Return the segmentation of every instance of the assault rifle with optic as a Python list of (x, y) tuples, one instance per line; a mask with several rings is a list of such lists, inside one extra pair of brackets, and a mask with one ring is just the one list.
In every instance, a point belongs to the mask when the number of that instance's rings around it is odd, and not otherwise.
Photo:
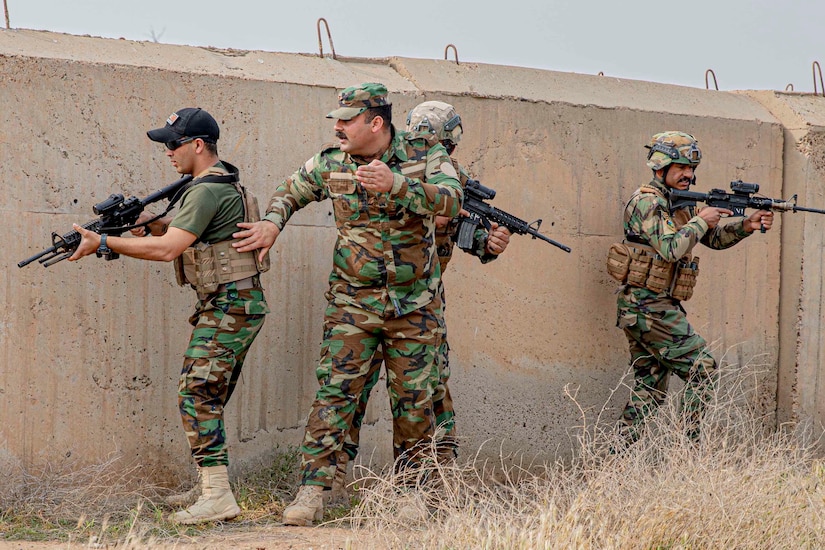
[[(144, 227), (167, 214), (182, 193), (186, 184), (193, 179), (190, 174), (142, 199), (135, 197), (124, 198), (123, 194), (111, 194), (107, 199), (94, 205), (93, 212), (100, 217), (81, 224), (83, 228), (100, 234), (118, 236), (124, 232), (139, 227)], [(77, 231), (72, 230), (62, 235), (52, 232), (52, 246), (33, 256), (16, 264), (21, 268), (36, 260), (46, 268), (71, 256), (80, 244), (81, 236)], [(139, 216), (147, 205), (165, 199), (171, 199), (166, 211), (143, 223), (135, 225)], [(111, 251), (104, 253), (98, 251), (97, 256), (110, 260), (118, 258), (119, 254)]]
[(486, 203), (485, 200), (492, 200), (496, 196), (496, 191), (483, 185), (476, 180), (469, 179), (465, 186), (463, 207), (470, 215), (466, 217), (459, 217), (459, 222), (456, 240), (456, 245), (463, 250), (473, 250), (473, 236), (478, 225), (482, 225), (489, 230), (492, 222), (507, 228), (511, 233), (523, 235), (528, 234), (551, 244), (569, 253), (571, 249), (567, 246), (542, 235), (538, 230), (542, 222), (541, 218), (529, 223)]
[[(793, 195), (791, 199), (787, 200), (756, 196), (759, 190), (759, 185), (755, 183), (746, 183), (739, 180), (730, 182), (731, 194), (719, 189), (713, 189), (707, 193), (702, 193), (671, 189), (670, 194), (670, 203), (672, 211), (689, 206), (695, 206), (696, 202), (702, 202), (712, 207), (723, 208), (733, 211), (733, 216), (744, 216), (746, 209), (801, 212), (807, 212), (825, 214), (825, 210), (797, 206), (797, 195)], [(764, 227), (760, 230), (764, 233)]]

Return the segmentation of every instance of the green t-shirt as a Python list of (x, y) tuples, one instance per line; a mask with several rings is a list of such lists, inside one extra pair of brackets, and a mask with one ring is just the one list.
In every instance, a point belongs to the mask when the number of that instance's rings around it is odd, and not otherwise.
[(174, 217), (170, 226), (185, 230), (198, 236), (200, 241), (206, 243), (214, 243), (231, 239), (231, 235), (239, 229), (236, 224), (243, 221), (243, 203), (240, 195), (233, 184), (227, 183), (204, 182), (195, 184), (184, 193), (180, 201), (179, 211)]

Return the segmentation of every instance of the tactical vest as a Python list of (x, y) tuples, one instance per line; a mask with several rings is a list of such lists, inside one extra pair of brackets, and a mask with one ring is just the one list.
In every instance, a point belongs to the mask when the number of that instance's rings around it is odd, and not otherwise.
[[(648, 289), (658, 294), (664, 292), (673, 299), (685, 301), (691, 298), (698, 274), (699, 257), (687, 254), (675, 262), (666, 262), (650, 245), (634, 242), (630, 242), (626, 239), (619, 243), (614, 243), (608, 251), (607, 268), (609, 275), (623, 284)], [(671, 216), (677, 229), (685, 225), (691, 218), (688, 209), (679, 209)], [(641, 187), (634, 196), (640, 193), (653, 193), (661, 197), (663, 196), (659, 190), (649, 187)]]
[[(232, 239), (213, 243), (198, 242), (187, 248), (174, 262), (177, 283), (182, 286), (189, 284), (201, 295), (215, 293), (220, 285), (241, 280), (267, 271), (270, 267), (270, 260), (268, 251), (262, 262), (258, 260), (258, 250), (240, 253), (231, 245), (241, 239)], [(225, 176), (220, 176), (212, 174), (192, 181), (187, 187), (206, 182), (232, 183), (242, 198), (244, 222), (260, 222), (260, 211), (256, 197), (241, 185), (236, 173)]]

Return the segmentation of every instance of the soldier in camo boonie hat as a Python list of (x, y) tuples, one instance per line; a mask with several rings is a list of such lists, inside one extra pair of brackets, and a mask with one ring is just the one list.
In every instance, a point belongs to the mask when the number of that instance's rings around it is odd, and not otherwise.
[(349, 87), (341, 91), (338, 96), (339, 108), (326, 115), (326, 118), (342, 120), (349, 120), (357, 116), (369, 108), (392, 105), (387, 99), (387, 89), (383, 84), (377, 83), (364, 83), (360, 85)]

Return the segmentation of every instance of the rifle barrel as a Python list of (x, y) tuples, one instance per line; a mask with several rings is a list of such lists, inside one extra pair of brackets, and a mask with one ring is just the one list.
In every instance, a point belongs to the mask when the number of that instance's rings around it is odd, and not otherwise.
[(17, 263), (18, 267), (21, 268), (47, 255), (53, 253), (57, 251), (57, 246), (53, 246), (33, 256)]
[(563, 250), (569, 253), (571, 252), (571, 248), (561, 243), (547, 237), (536, 231), (537, 232), (532, 231), (528, 233), (534, 238), (538, 238)]
[(797, 211), (814, 213), (823, 214), (825, 214), (825, 210), (805, 207), (795, 206), (794, 205), (793, 211), (795, 212)]

